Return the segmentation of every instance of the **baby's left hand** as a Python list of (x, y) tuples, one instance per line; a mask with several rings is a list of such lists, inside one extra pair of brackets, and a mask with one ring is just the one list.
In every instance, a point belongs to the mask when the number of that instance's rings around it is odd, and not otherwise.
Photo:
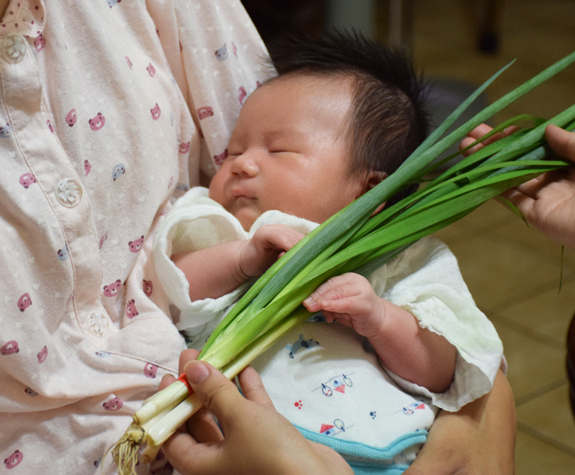
[(328, 280), (312, 293), (302, 304), (311, 312), (321, 311), (329, 323), (336, 321), (346, 326), (351, 326), (359, 334), (369, 339), (377, 336), (385, 319), (385, 308), (383, 300), (377, 296), (368, 280), (359, 274), (347, 273)]

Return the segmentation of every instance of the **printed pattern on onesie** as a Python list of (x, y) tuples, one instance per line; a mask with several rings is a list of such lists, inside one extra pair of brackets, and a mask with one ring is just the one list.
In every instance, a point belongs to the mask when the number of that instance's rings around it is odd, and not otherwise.
[(326, 324), (319, 315), (312, 320), (289, 332), (264, 354), (251, 363), (261, 375), (265, 385), (278, 411), (287, 418), (309, 439), (332, 447), (350, 460), (376, 462), (395, 467), (411, 463), (426, 438), (428, 429), (434, 420), (437, 410), (424, 398), (406, 393), (397, 386), (382, 368), (374, 351), (366, 340), (351, 329), (337, 324)]

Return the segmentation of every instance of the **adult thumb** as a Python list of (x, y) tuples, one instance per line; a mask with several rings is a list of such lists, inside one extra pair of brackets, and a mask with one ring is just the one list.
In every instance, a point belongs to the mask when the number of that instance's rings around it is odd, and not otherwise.
[(211, 365), (205, 362), (193, 360), (187, 363), (184, 369), (187, 378), (190, 385), (199, 398), (203, 405), (213, 414), (218, 418), (224, 429), (227, 422), (232, 417), (232, 415), (245, 401), (235, 385), (230, 381), (219, 371)]
[(549, 124), (546, 129), (546, 137), (549, 144), (555, 153), (556, 153), (561, 157), (575, 162), (575, 133), (567, 131), (558, 127), (553, 124)]

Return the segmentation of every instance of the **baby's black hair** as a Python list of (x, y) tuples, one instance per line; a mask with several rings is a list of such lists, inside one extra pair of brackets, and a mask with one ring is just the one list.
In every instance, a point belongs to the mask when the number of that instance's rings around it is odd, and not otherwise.
[[(349, 171), (353, 174), (366, 174), (372, 171), (382, 171), (390, 175), (398, 168), (427, 136), (429, 127), (429, 119), (425, 106), (427, 87), (421, 75), (417, 73), (410, 58), (403, 50), (386, 46), (355, 32), (349, 33), (337, 31), (319, 36), (295, 34), (285, 37), (274, 45), (271, 60), (280, 77), (292, 74), (327, 75), (342, 75), (355, 77), (356, 86), (348, 131), (351, 155)], [(412, 186), (394, 197), (394, 202), (418, 189)]]

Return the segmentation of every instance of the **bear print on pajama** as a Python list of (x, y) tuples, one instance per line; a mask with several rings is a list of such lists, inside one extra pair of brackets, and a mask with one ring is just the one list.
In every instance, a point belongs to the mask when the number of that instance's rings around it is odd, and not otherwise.
[(122, 284), (120, 279), (117, 279), (113, 284), (107, 285), (103, 287), (105, 297), (113, 297), (117, 295), (119, 289), (121, 288)]
[(198, 116), (200, 120), (213, 116), (214, 114), (212, 107), (206, 106), (203, 107), (199, 108), (198, 107), (197, 112)]
[(216, 165), (221, 165), (228, 156), (228, 149), (226, 148), (221, 154), (214, 156), (214, 161)]
[(44, 346), (37, 356), (38, 362), (39, 364), (43, 363), (46, 359), (48, 354), (48, 351), (46, 346)]
[(243, 104), (243, 102), (245, 99), (247, 95), (247, 93), (244, 87), (243, 86), (239, 88), (239, 94), (238, 96), (240, 104)]
[(221, 48), (216, 51), (215, 50), (215, 55), (218, 61), (223, 61), (227, 59), (228, 57), (227, 47), (225, 43)]
[(69, 252), (66, 244), (63, 249), (58, 250), (57, 257), (59, 261), (65, 261), (69, 256)]
[(29, 189), (28, 188), (31, 184), (36, 183), (36, 179), (34, 175), (31, 173), (25, 173), (20, 177), (19, 182), (25, 189)]
[(32, 304), (30, 294), (26, 293), (22, 295), (18, 301), (18, 306), (21, 312), (23, 312)]
[(46, 40), (44, 36), (41, 34), (40, 33), (36, 39), (35, 39), (34, 43), (36, 51), (37, 52), (39, 52), (43, 50), (46, 44)]
[(125, 169), (124, 165), (120, 163), (115, 166), (112, 171), (112, 175), (113, 181), (115, 181), (125, 173)]
[(129, 248), (130, 252), (136, 253), (136, 252), (140, 251), (144, 241), (144, 236), (141, 236), (140, 238), (134, 241), (129, 241)]
[(14, 354), (19, 352), (18, 342), (12, 340), (8, 342), (5, 345), (0, 348), (0, 355), (4, 356)]
[(110, 400), (105, 402), (102, 404), (104, 408), (108, 411), (116, 411), (120, 410), (123, 406), (123, 401), (117, 397), (114, 397), (114, 398)]
[(161, 111), (159, 105), (156, 103), (154, 107), (155, 108), (152, 108), (150, 112), (151, 112), (152, 118), (153, 120), (157, 120), (160, 116), (161, 115)]
[(5, 465), (7, 469), (11, 469), (15, 467), (21, 463), (23, 459), (23, 455), (19, 450), (15, 450), (9, 457), (4, 460)]
[(158, 366), (151, 363), (147, 363), (144, 369), (144, 373), (146, 377), (151, 378), (155, 378), (157, 372)]
[(12, 131), (11, 127), (7, 122), (6, 125), (2, 127), (0, 127), (0, 138), (8, 138), (12, 135)]
[(136, 308), (134, 299), (132, 299), (127, 303), (126, 310), (126, 316), (131, 319), (138, 315), (139, 314)]
[(99, 111), (96, 116), (88, 121), (91, 129), (95, 131), (100, 130), (105, 124), (105, 118)]
[(179, 153), (183, 154), (187, 154), (189, 152), (190, 148), (191, 142), (186, 142), (188, 143), (180, 143), (179, 146)]
[(148, 281), (144, 279), (143, 282), (143, 290), (146, 296), (151, 296), (153, 291), (153, 285), (151, 281)]
[(69, 111), (65, 118), (67, 124), (72, 128), (77, 121), (77, 116), (76, 111), (77, 110), (73, 109)]

